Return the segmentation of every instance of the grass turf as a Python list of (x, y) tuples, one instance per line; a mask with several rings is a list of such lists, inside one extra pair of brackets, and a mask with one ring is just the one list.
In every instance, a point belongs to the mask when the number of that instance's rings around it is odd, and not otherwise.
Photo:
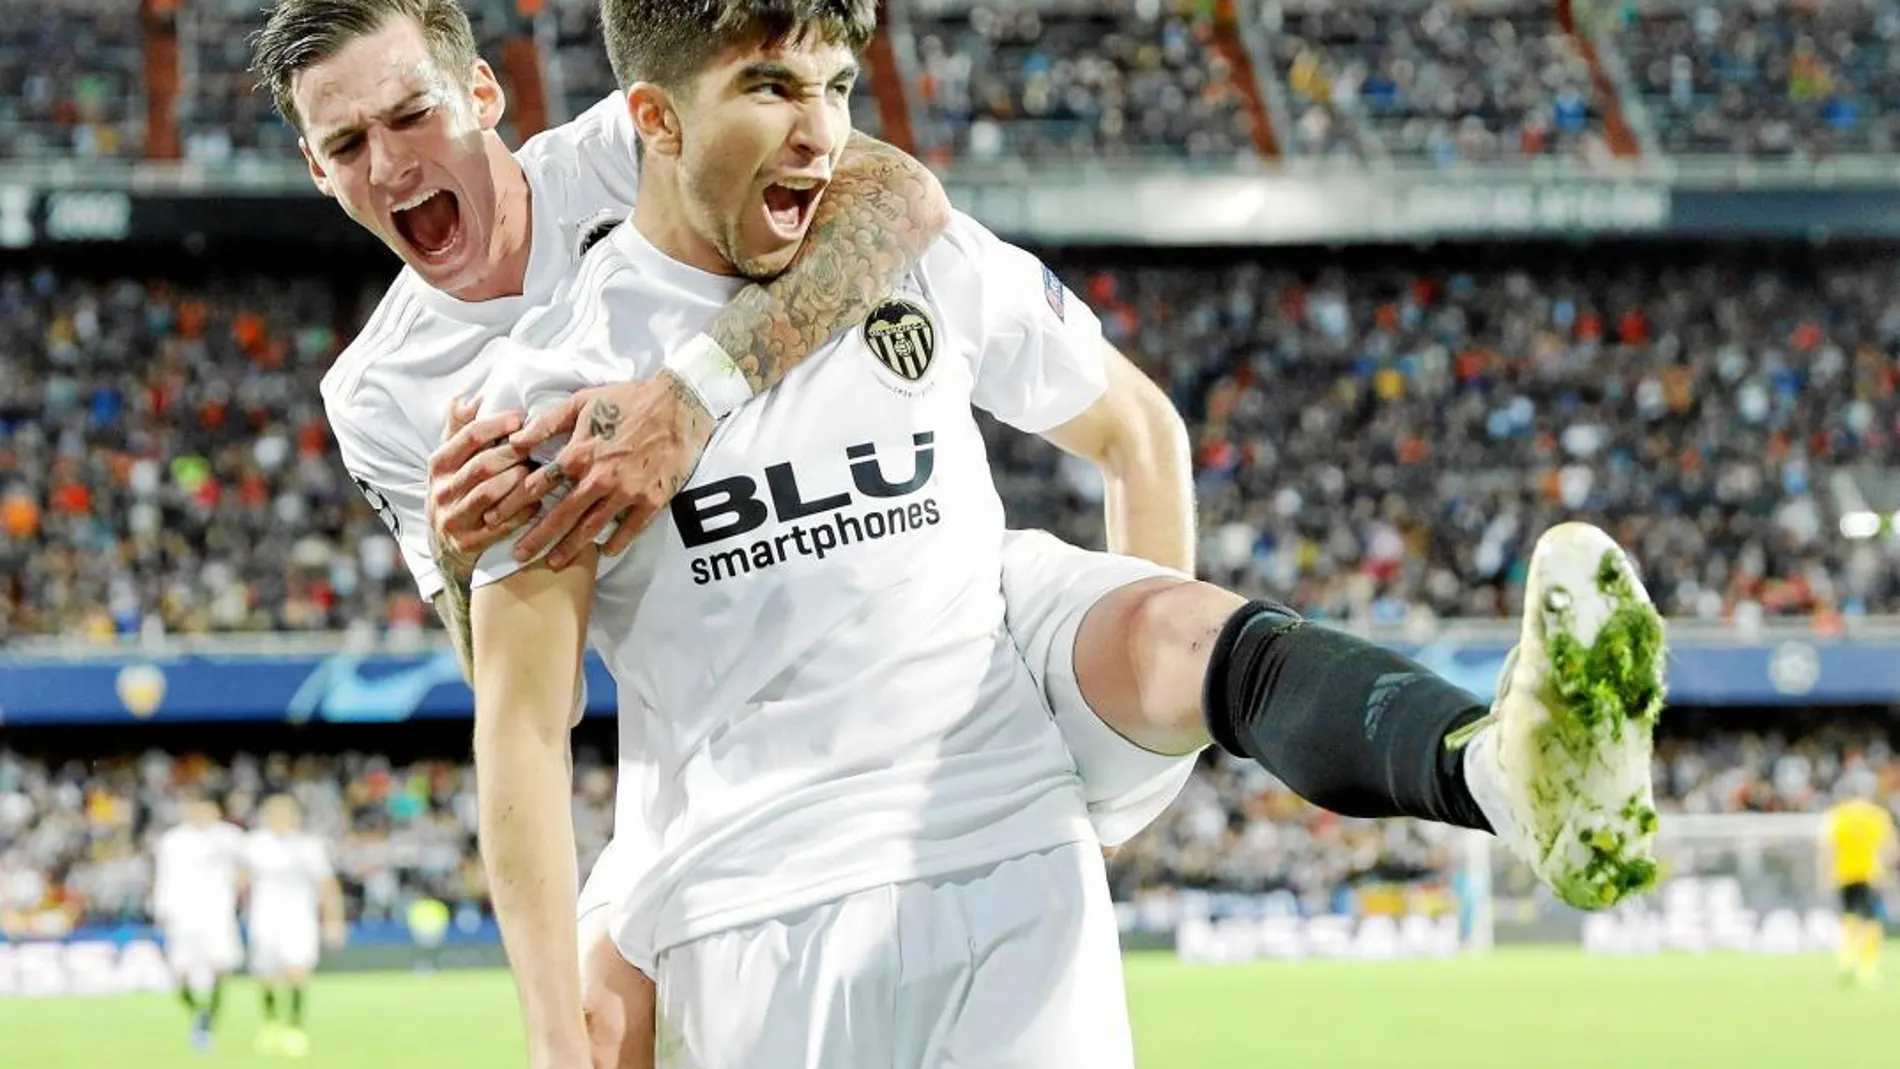
[[(1130, 957), (1127, 980), (1141, 1067), (1145, 1069), (1217, 1069), (1228, 1066), (1309, 1069), (1854, 1069), (1894, 1066), (1900, 1044), (1900, 985), (1876, 990), (1843, 989), (1826, 957), (1675, 956), (1619, 959), (1588, 958), (1569, 950), (1505, 950), (1486, 957), (1374, 964), (1339, 962), (1190, 968), (1160, 954)], [(316, 1069), (517, 1069), (523, 1065), (521, 1035), (511, 990), (503, 974), (462, 972), (423, 977), (398, 973), (320, 976), (309, 1002), (312, 1055), (298, 1064), (251, 1053), (258, 1017), (256, 990), (242, 981), (229, 988), (217, 1053), (199, 1056), (186, 1045), (184, 1012), (173, 999), (153, 995), (102, 999), (0, 1000), (0, 1065), (12, 1069), (196, 1069), (301, 1065)]]

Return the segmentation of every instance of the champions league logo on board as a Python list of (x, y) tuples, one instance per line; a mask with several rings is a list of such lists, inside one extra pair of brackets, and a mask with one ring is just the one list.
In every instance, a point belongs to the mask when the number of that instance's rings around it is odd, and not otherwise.
[(923, 391), (922, 383), (933, 361), (936, 340), (934, 324), (922, 304), (892, 297), (881, 305), (865, 320), (863, 335), (865, 343), (879, 363), (902, 383), (897, 392), (913, 397)]

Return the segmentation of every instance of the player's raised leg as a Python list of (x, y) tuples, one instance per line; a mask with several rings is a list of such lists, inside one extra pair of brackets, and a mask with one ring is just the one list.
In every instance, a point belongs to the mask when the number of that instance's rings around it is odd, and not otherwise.
[[(1148, 765), (1092, 741), (1062, 714), (1063, 690), (1042, 679), (1086, 782), (1092, 778), (1091, 753), (1108, 754), (1094, 768), (1121, 769), (1113, 783), (1142, 823), (1167, 802), (1143, 804), (1140, 768), (1167, 783), (1165, 756), (1194, 753), (1210, 742), (1260, 762), (1307, 800), (1349, 816), (1412, 816), (1498, 833), (1566, 902), (1597, 909), (1653, 882), (1655, 816), (1648, 782), (1651, 735), (1663, 699), (1662, 623), (1621, 550), (1601, 530), (1569, 523), (1546, 532), (1533, 553), (1520, 638), (1491, 707), (1406, 658), (1357, 636), (1309, 623), (1284, 606), (1245, 600), (1208, 584), (1157, 575), (1124, 584), (1096, 598), (1065, 647), (1072, 649), (1073, 690), (1120, 739), (1161, 759)], [(1046, 627), (1021, 614), (1006, 570), (1013, 634), (1027, 651)], [(1101, 790), (1088, 789), (1101, 824)]]
[[(1078, 579), (1100, 571), (1087, 564), (1050, 568), (1056, 592), (1004, 578), (1013, 635), (1043, 686), (1086, 784), (1104, 774), (1093, 759), (1099, 750), (1111, 772), (1135, 773), (1143, 764), (1124, 755), (1130, 747), (1165, 756), (1193, 753), (1211, 742), (1259, 762), (1309, 801), (1348, 815), (1417, 817), (1496, 832), (1569, 903), (1597, 908), (1653, 881), (1654, 815), (1647, 782), (1650, 735), (1662, 699), (1662, 626), (1626, 557), (1604, 533), (1582, 524), (1564, 524), (1545, 534), (1532, 554), (1523, 631), (1493, 709), (1414, 662), (1364, 639), (1309, 623), (1285, 606), (1244, 600), (1212, 585), (1192, 581), (1195, 509), (1185, 427), (1167, 396), (1096, 333), (1103, 375), (1096, 400), (1040, 435), (1101, 470), (1110, 548), (1163, 566), (1105, 593)], [(1075, 340), (1089, 333), (1067, 290), (1047, 274), (1049, 330)], [(1086, 717), (1063, 715), (1076, 694), (1126, 745), (1121, 759)], [(1179, 780), (1128, 783), (1136, 812), (1149, 808), (1155, 791)], [(1025, 613), (1017, 601), (1024, 588), (1056, 610)], [(1085, 786), (1099, 829), (1103, 793), (1099, 783)], [(1073, 671), (1072, 687), (1051, 686), (1054, 675)], [(1080, 594), (1087, 612), (1068, 638)]]

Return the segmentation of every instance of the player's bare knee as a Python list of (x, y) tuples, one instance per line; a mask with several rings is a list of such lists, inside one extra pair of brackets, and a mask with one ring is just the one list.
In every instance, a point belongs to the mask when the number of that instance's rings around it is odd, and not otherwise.
[(1078, 635), (1075, 663), (1079, 687), (1093, 710), (1111, 727), (1136, 744), (1159, 753), (1190, 753), (1209, 742), (1201, 711), (1201, 687), (1208, 658), (1223, 623), (1245, 600), (1206, 583), (1170, 578), (1155, 578), (1131, 584), (1108, 594), (1089, 612)]
[(1156, 732), (1148, 748), (1167, 753), (1189, 753), (1210, 743), (1202, 711), (1203, 687), (1208, 661), (1224, 624), (1246, 600), (1214, 585), (1197, 581), (1179, 581), (1143, 590), (1131, 616), (1129, 657), (1142, 673), (1141, 685), (1145, 717)]

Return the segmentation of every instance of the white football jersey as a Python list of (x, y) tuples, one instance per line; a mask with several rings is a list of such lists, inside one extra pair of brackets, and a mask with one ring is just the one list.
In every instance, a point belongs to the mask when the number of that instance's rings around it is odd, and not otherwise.
[(531, 250), (522, 295), (479, 302), (464, 302), (434, 289), (405, 266), (365, 325), (323, 378), (320, 393), (346, 469), (394, 536), (425, 600), (434, 597), (443, 587), (430, 550), (426, 521), (427, 462), (437, 445), (452, 400), (480, 385), (485, 376), (479, 362), (485, 343), (507, 333), (524, 312), (544, 302), (590, 244), (631, 211), (637, 186), (636, 135), (620, 94), (611, 94), (569, 123), (531, 138), (515, 155), (526, 173), (532, 199)]
[(253, 924), (282, 922), (313, 923), (318, 919), (322, 889), (334, 873), (325, 844), (316, 836), (304, 832), (285, 836), (264, 828), (251, 832), (246, 841), (244, 859), (251, 881), (247, 912)]
[[(620, 686), (621, 750), (617, 836), (647, 834), (652, 869), (619, 907), (622, 946), (654, 950), (883, 884), (938, 875), (1092, 837), (1070, 758), (1006, 628), (1000, 580), (1004, 517), (971, 405), (1033, 434), (1078, 416), (1105, 388), (1099, 322), (1040, 262), (961, 215), (886, 304), (719, 425), (689, 484), (628, 553), (602, 567), (588, 635)], [(629, 223), (601, 241), (549, 306), (530, 314), (485, 362), (484, 410), (537, 409), (585, 387), (654, 375), (666, 354), (703, 328), (744, 280), (703, 273), (661, 254)], [(478, 587), (517, 571), (509, 541), (486, 553), (475, 574)]]
[(233, 825), (220, 821), (206, 826), (176, 825), (161, 835), (156, 846), (154, 872), (154, 913), (166, 924), (216, 920), (236, 915), (239, 871), (243, 863), (245, 833)]

